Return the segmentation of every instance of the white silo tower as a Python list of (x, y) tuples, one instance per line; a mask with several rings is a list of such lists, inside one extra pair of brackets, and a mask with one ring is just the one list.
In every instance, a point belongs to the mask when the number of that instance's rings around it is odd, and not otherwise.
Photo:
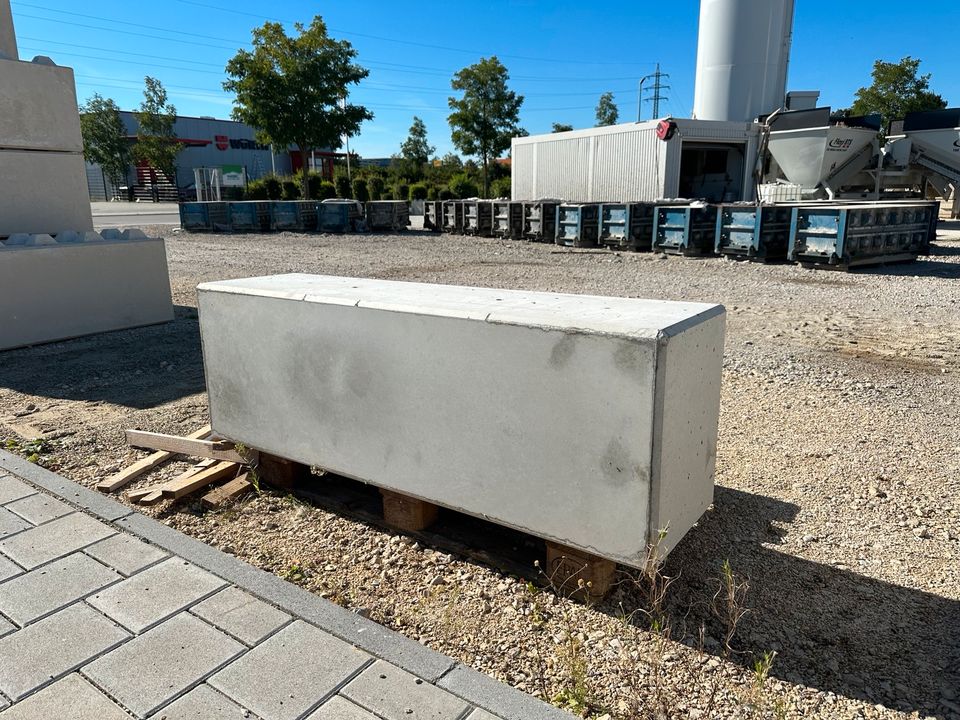
[(794, 11), (794, 0), (701, 0), (699, 36), (694, 109), (694, 117), (701, 120), (732, 121), (749, 121), (784, 106)]

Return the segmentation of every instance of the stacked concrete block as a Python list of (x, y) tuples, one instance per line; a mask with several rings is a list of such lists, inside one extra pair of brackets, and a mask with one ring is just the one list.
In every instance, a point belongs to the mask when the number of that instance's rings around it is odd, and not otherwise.
[(200, 284), (200, 321), (212, 423), (216, 433), (271, 454), (368, 482), (381, 488), (485, 518), (582, 551), (634, 566), (642, 566), (648, 545), (664, 527), (668, 532), (660, 551), (667, 552), (693, 526), (712, 500), (724, 331), (724, 310), (716, 305), (538, 293), (306, 275), (284, 275)]
[(95, 234), (93, 230), (73, 72), (41, 56), (28, 63), (19, 61), (9, 0), (0, 0), (0, 350), (8, 348), (172, 320), (173, 312), (163, 239), (150, 239), (137, 232)]
[(93, 229), (82, 151), (82, 143), (73, 74), (70, 68), (56, 66), (39, 58), (32, 63), (0, 58), (0, 195), (0, 237), (17, 232), (54, 234), (66, 230), (89, 230)]

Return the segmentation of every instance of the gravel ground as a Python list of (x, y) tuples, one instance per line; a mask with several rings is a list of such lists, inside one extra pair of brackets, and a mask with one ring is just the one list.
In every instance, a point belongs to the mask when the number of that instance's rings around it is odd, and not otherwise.
[[(672, 579), (664, 608), (668, 631), (650, 633), (649, 587), (630, 573), (603, 603), (583, 606), (439, 544), (396, 535), (355, 515), (267, 491), (218, 512), (202, 512), (195, 499), (143, 509), (168, 524), (360, 612), (526, 691), (594, 716), (704, 718), (726, 717), (937, 718), (960, 720), (960, 449), (956, 421), (960, 398), (960, 236), (943, 234), (931, 257), (909, 265), (846, 274), (702, 259), (563, 250), (552, 246), (410, 233), (401, 235), (168, 235), (167, 249), (177, 311), (175, 323), (5, 353), (0, 368), (0, 436), (25, 455), (38, 451), (40, 462), (87, 486), (142, 455), (124, 446), (124, 427), (186, 434), (206, 422), (206, 409), (194, 287), (200, 281), (295, 271), (487, 286), (724, 303), (728, 319), (715, 504), (670, 556), (662, 572)], [(747, 611), (727, 649), (723, 603), (717, 600), (723, 561), (729, 560)], [(137, 488), (173, 475), (187, 466), (172, 462), (135, 484)], [(765, 653), (775, 653), (768, 677), (754, 665)]]

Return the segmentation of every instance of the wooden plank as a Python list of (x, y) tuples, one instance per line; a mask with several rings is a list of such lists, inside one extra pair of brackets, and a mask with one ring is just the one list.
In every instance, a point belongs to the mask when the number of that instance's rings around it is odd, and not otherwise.
[[(176, 453), (161, 451), (152, 454), (138, 461), (105, 480), (97, 484), (96, 489), (103, 492), (113, 492), (121, 488), (143, 474), (172, 458)], [(211, 426), (207, 425), (187, 437), (191, 439), (200, 439), (209, 435), (211, 431)]]
[(433, 524), (436, 520), (438, 512), (438, 505), (387, 490), (381, 489), (384, 519), (387, 524), (400, 530), (410, 532), (423, 530)]
[(212, 459), (240, 463), (247, 463), (248, 459), (236, 451), (233, 442), (221, 440), (208, 440), (127, 429), (126, 434), (127, 442), (131, 446)]
[(247, 472), (215, 489), (203, 496), (201, 500), (203, 506), (209, 509), (215, 509), (230, 500), (239, 497), (253, 488), (253, 484), (249, 481)]
[[(171, 480), (166, 482), (152, 485), (137, 490), (129, 491), (127, 494), (128, 499), (141, 504), (151, 505), (163, 498), (162, 489)], [(182, 478), (190, 477), (216, 464), (216, 460), (208, 459), (204, 459), (177, 477)]]
[(235, 463), (223, 461), (216, 464), (197, 473), (192, 472), (186, 473), (163, 485), (160, 489), (164, 498), (175, 499), (182, 497), (206, 486), (236, 473), (239, 466)]

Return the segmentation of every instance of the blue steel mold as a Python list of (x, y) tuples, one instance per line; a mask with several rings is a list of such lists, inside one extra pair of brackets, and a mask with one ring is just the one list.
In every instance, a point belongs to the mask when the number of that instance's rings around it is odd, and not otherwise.
[(657, 205), (653, 234), (653, 249), (664, 253), (694, 256), (710, 255), (714, 253), (716, 235), (717, 207), (712, 205)]
[(615, 250), (650, 251), (652, 247), (654, 220), (656, 212), (656, 205), (652, 203), (605, 203), (600, 206), (600, 221), (598, 243)]
[(562, 204), (557, 206), (556, 215), (556, 244), (574, 247), (597, 247), (599, 234), (599, 205), (593, 204)]
[(717, 254), (760, 261), (786, 260), (791, 229), (792, 211), (795, 205), (751, 205), (739, 204), (719, 205), (717, 218), (715, 250)]

